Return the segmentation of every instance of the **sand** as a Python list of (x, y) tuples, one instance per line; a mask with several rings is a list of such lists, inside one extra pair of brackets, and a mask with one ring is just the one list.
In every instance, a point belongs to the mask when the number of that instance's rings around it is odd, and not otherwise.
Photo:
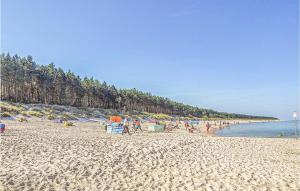
[(7, 127), (5, 134), (1, 136), (1, 143), (0, 190), (284, 190), (300, 190), (299, 176), (300, 170), (300, 141), (293, 139), (267, 138), (225, 138), (205, 135), (200, 133), (190, 134), (183, 130), (177, 130), (171, 133), (157, 133), (139, 132), (132, 135), (108, 135), (95, 123), (76, 123), (74, 127), (64, 128), (62, 124), (44, 121), (23, 123), (6, 121)]

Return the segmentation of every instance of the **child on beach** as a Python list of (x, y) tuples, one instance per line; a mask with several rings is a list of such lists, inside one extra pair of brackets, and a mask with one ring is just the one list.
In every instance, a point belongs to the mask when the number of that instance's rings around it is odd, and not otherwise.
[(136, 120), (135, 124), (135, 128), (136, 130), (139, 129), (142, 131), (141, 124), (142, 123), (138, 120)]

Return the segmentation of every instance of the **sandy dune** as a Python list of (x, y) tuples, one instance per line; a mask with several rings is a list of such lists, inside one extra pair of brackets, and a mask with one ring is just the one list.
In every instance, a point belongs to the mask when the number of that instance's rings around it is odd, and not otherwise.
[(94, 123), (76, 123), (75, 127), (64, 128), (61, 124), (57, 124), (50, 122), (31, 122), (27, 123), (7, 122), (7, 130), (1, 138), (1, 144), (0, 190), (285, 190), (300, 190), (299, 180), (300, 166), (300, 142), (293, 139), (232, 138), (225, 138), (208, 136), (197, 134), (189, 134), (182, 130), (172, 133), (137, 133), (130, 136), (108, 135)]

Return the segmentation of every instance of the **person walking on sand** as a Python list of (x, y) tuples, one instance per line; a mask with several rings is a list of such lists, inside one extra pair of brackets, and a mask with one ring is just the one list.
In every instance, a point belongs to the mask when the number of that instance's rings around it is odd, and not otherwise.
[(135, 121), (135, 126), (136, 130), (139, 129), (142, 131), (141, 122), (138, 120)]
[(179, 129), (179, 121), (177, 119), (174, 126), (174, 128)]
[(129, 131), (129, 122), (127, 118), (124, 119), (123, 128), (122, 135), (125, 133), (129, 133), (127, 134), (131, 135)]
[(209, 130), (211, 126), (208, 121), (206, 124), (206, 130), (208, 134), (209, 132)]
[(188, 121), (185, 121), (185, 127), (187, 131), (189, 127), (189, 125)]
[(136, 130), (136, 124), (134, 119), (132, 123), (132, 127), (136, 132), (137, 128)]

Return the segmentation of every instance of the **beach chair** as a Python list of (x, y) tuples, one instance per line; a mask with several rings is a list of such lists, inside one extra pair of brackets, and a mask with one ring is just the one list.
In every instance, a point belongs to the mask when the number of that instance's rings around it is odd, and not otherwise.
[(106, 128), (106, 132), (110, 134), (122, 134), (123, 130), (122, 124), (118, 123), (113, 123), (111, 124), (107, 124)]

